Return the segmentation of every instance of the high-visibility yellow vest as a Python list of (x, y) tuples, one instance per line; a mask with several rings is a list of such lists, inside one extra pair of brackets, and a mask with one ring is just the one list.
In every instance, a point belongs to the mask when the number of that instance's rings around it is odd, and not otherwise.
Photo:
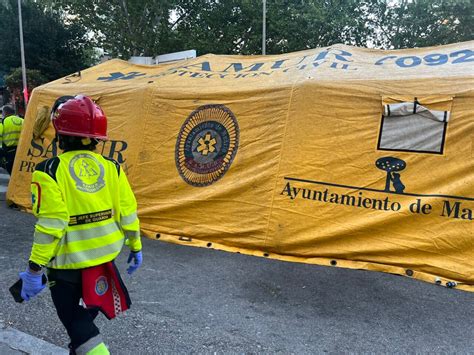
[(3, 143), (3, 121), (0, 125), (0, 148), (2, 147)]
[(130, 248), (134, 251), (141, 250), (141, 244), (136, 200), (125, 174), (117, 162), (87, 150), (67, 152), (38, 164), (33, 174), (31, 187), (33, 212), (38, 219), (35, 228), (33, 245), (30, 260), (38, 264), (59, 269), (79, 269), (99, 265), (115, 259), (124, 244), (124, 237), (128, 238)]
[(17, 146), (20, 136), (22, 128), (23, 123), (23, 119), (14, 115), (12, 115), (5, 118), (3, 122), (3, 130), (2, 141), (4, 147), (10, 147)]

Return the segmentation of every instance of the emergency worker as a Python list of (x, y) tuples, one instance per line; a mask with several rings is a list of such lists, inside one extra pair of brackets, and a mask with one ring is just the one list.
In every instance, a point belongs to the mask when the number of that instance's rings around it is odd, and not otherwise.
[(6, 161), (6, 165), (5, 167), (9, 174), (11, 175), (12, 170), (17, 149), (17, 147), (21, 132), (23, 123), (23, 119), (15, 115), (15, 111), (13, 107), (9, 105), (2, 106), (3, 129), (2, 140), (3, 152), (3, 156)]
[(3, 117), (2, 120), (0, 122), (0, 167), (5, 168), (4, 156), (3, 149)]
[(58, 109), (52, 113), (52, 120), (62, 154), (44, 161), (37, 165), (32, 177), (32, 209), (37, 218), (32, 249), (27, 270), (19, 274), (23, 282), (21, 297), (27, 301), (38, 294), (45, 286), (41, 280), (46, 267), (52, 299), (60, 319), (66, 329), (71, 341), (69, 347), (72, 354), (110, 354), (94, 322), (99, 310), (110, 319), (131, 305), (128, 293), (113, 261), (121, 251), (125, 238), (130, 250), (127, 273), (132, 274), (142, 263), (141, 243), (136, 200), (123, 170), (115, 160), (103, 157), (93, 151), (99, 141), (107, 139), (107, 119), (101, 108), (86, 96), (77, 96), (59, 105)]

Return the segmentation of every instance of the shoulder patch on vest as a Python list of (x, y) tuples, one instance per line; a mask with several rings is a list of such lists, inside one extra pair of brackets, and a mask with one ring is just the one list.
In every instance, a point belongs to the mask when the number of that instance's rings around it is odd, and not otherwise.
[(115, 166), (117, 170), (118, 176), (120, 176), (120, 165), (117, 161), (112, 158), (106, 157), (104, 156), (105, 159), (113, 163)]
[(47, 159), (36, 165), (35, 170), (36, 171), (40, 171), (45, 173), (49, 175), (53, 180), (57, 181), (56, 178), (56, 174), (60, 161), (61, 160), (57, 157), (52, 157), (54, 158)]

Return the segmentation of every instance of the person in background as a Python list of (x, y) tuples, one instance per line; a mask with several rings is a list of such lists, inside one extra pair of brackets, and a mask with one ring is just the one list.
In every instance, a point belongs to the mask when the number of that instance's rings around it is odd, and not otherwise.
[(99, 141), (107, 139), (107, 119), (101, 108), (87, 96), (77, 96), (58, 105), (51, 115), (60, 148), (63, 153), (38, 164), (32, 178), (32, 210), (38, 219), (36, 223), (31, 254), (26, 271), (19, 274), (23, 284), (21, 293), (22, 299), (29, 300), (46, 287), (41, 278), (46, 268), (52, 299), (58, 315), (70, 338), (69, 348), (72, 354), (110, 354), (94, 321), (100, 310), (109, 320), (128, 308), (131, 304), (127, 290), (113, 261), (121, 251), (125, 238), (130, 250), (127, 273), (132, 274), (142, 263), (141, 243), (136, 200), (123, 170), (115, 160), (103, 157), (93, 151)]
[(20, 136), (22, 128), (23, 123), (23, 119), (15, 115), (15, 111), (13, 107), (9, 105), (6, 105), (2, 107), (3, 130), (2, 135), (2, 149), (3, 153), (2, 155), (5, 160), (5, 168), (11, 176), (12, 171), (18, 143)]
[(0, 121), (0, 166), (1, 168), (5, 168), (6, 164), (4, 159), (3, 146), (3, 116), (2, 119)]

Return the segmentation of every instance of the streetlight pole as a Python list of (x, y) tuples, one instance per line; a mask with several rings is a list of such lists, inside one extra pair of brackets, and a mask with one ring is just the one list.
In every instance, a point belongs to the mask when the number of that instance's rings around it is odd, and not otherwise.
[(265, 55), (266, 53), (266, 0), (262, 0), (263, 2), (263, 8), (262, 27), (262, 55)]
[(25, 107), (28, 102), (28, 91), (27, 87), (26, 70), (24, 47), (23, 34), (22, 17), (21, 4), (21, 0), (18, 0), (18, 5), (19, 27), (20, 41), (21, 59), (22, 69), (23, 91), (23, 97), (24, 95)]

